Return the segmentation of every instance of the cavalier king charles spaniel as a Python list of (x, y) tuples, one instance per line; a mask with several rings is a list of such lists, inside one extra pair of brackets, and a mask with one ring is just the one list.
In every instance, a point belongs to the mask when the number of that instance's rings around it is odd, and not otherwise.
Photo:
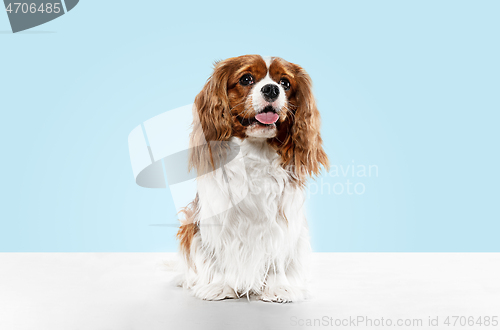
[(322, 166), (328, 169), (328, 158), (322, 147), (320, 132), (320, 117), (312, 91), (312, 82), (306, 71), (299, 66), (277, 57), (264, 58), (258, 55), (248, 55), (226, 59), (216, 63), (212, 75), (195, 99), (193, 110), (193, 130), (190, 136), (190, 170), (197, 170), (197, 195), (193, 202), (184, 209), (178, 236), (184, 269), (180, 285), (190, 290), (196, 297), (207, 300), (219, 300), (251, 295), (263, 301), (276, 302), (300, 301), (307, 298), (306, 282), (310, 249), (307, 221), (304, 213), (305, 187), (307, 178), (319, 174)]

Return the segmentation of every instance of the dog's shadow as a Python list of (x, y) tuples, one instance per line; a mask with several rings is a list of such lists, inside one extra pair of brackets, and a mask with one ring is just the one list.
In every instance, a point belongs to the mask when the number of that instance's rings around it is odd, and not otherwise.
[(264, 302), (259, 300), (253, 295), (243, 297), (236, 299), (227, 299), (216, 301), (208, 301), (199, 299), (191, 295), (189, 291), (177, 286), (176, 283), (171, 282), (166, 284), (162, 289), (164, 295), (170, 297), (171, 314), (177, 324), (182, 325), (184, 329), (196, 328), (205, 329), (224, 329), (228, 328), (243, 329), (276, 329), (287, 328), (290, 324), (290, 318), (298, 313), (303, 303), (292, 303), (284, 304)]

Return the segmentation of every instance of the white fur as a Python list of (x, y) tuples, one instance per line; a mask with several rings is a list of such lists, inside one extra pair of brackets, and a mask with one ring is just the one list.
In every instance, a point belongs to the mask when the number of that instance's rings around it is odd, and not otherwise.
[(246, 131), (246, 135), (253, 138), (271, 138), (276, 136), (277, 132), (276, 126), (274, 125), (262, 126), (257, 123), (255, 123), (249, 126), (248, 126)]
[(304, 213), (304, 191), (292, 183), (290, 175), (279, 163), (279, 156), (268, 144), (265, 139), (248, 138), (244, 140), (232, 137), (232, 142), (237, 143), (241, 149), (237, 158), (222, 168), (198, 178), (199, 211), (197, 221), (200, 230), (193, 239), (190, 252), (191, 266), (185, 259), (185, 276), (182, 282), (183, 287), (191, 289), (196, 297), (208, 300), (216, 300), (252, 294), (265, 301), (283, 302), (298, 301), (306, 299), (306, 273), (310, 250), (307, 222)]
[(269, 69), (269, 68), (271, 64), (274, 59), (273, 57), (269, 56), (262, 56), (262, 58), (266, 64), (267, 69)]

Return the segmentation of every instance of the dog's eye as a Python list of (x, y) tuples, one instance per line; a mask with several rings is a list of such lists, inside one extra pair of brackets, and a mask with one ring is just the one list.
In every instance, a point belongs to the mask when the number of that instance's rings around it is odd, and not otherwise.
[(284, 78), (280, 80), (280, 83), (281, 85), (284, 89), (286, 91), (290, 89), (290, 81), (289, 83), (288, 79)]
[(240, 84), (244, 86), (249, 86), (247, 85), (253, 84), (254, 80), (253, 81), (253, 76), (250, 74), (244, 74), (240, 79)]

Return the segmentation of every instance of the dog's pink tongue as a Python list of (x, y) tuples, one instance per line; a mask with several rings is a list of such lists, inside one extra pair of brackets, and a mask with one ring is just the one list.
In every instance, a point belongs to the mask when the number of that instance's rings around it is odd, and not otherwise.
[(271, 124), (275, 123), (278, 119), (279, 118), (278, 114), (277, 114), (273, 112), (263, 112), (265, 113), (260, 113), (257, 115), (255, 117), (256, 120), (263, 124)]

